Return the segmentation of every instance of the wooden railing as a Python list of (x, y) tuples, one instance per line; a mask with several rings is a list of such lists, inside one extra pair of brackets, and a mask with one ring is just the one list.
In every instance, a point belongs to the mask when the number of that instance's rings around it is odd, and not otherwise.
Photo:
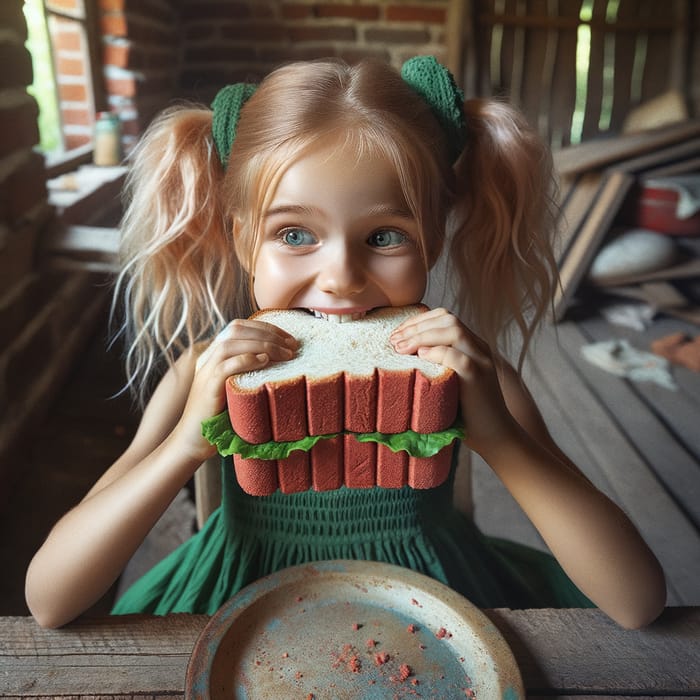
[(697, 114), (700, 101), (700, 64), (697, 60), (700, 42), (700, 10), (693, 0), (467, 0), (452, 0), (450, 6), (452, 27), (448, 32), (448, 62), (468, 96), (502, 96), (519, 106), (554, 148), (588, 140), (609, 131), (619, 132), (631, 109), (669, 91), (678, 92), (686, 102), (691, 115)]

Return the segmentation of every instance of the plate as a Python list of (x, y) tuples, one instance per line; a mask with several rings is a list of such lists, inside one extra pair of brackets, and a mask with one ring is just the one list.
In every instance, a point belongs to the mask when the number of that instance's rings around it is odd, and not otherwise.
[(227, 700), (320, 700), (406, 698), (466, 698), (513, 700), (525, 697), (521, 676), (511, 650), (495, 626), (477, 607), (448, 587), (424, 575), (397, 566), (380, 563), (337, 560), (290, 567), (259, 580), (240, 591), (213, 616), (197, 640), (187, 668), (185, 695), (188, 699)]

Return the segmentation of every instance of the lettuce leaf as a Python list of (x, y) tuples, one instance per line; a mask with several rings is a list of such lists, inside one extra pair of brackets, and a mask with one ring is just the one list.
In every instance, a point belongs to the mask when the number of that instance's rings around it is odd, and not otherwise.
[(456, 424), (442, 431), (426, 434), (418, 433), (411, 430), (395, 434), (386, 434), (377, 432), (371, 433), (354, 433), (356, 439), (361, 442), (376, 442), (384, 445), (394, 452), (403, 450), (415, 457), (432, 457), (456, 439), (464, 439), (464, 429), (459, 425)]
[[(274, 459), (284, 459), (294, 450), (308, 451), (320, 441), (336, 437), (339, 433), (316, 436), (307, 436), (298, 441), (284, 442), (272, 441), (260, 444), (249, 443), (236, 434), (231, 425), (228, 412), (224, 411), (219, 414), (202, 422), (202, 434), (208, 442), (216, 447), (221, 456), (228, 456), (238, 454), (245, 458)], [(394, 452), (402, 450), (415, 457), (432, 457), (454, 440), (464, 438), (464, 429), (458, 422), (448, 429), (430, 434), (422, 434), (409, 430), (399, 434), (369, 433), (352, 433), (359, 442), (374, 442), (385, 445)]]

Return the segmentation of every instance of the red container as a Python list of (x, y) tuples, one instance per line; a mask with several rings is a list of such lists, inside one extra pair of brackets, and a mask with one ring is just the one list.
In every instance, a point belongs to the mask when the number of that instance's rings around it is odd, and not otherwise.
[(643, 228), (670, 235), (696, 236), (700, 234), (700, 211), (687, 218), (678, 218), (677, 213), (677, 208), (680, 195), (675, 187), (670, 183), (666, 186), (657, 180), (642, 186), (636, 206), (636, 225)]

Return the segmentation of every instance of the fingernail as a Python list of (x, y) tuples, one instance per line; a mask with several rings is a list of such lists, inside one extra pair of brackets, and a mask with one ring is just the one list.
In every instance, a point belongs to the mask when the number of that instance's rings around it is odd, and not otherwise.
[(284, 340), (284, 344), (289, 347), (292, 348), (296, 349), (299, 345), (299, 341), (295, 338), (293, 337), (289, 337)]

